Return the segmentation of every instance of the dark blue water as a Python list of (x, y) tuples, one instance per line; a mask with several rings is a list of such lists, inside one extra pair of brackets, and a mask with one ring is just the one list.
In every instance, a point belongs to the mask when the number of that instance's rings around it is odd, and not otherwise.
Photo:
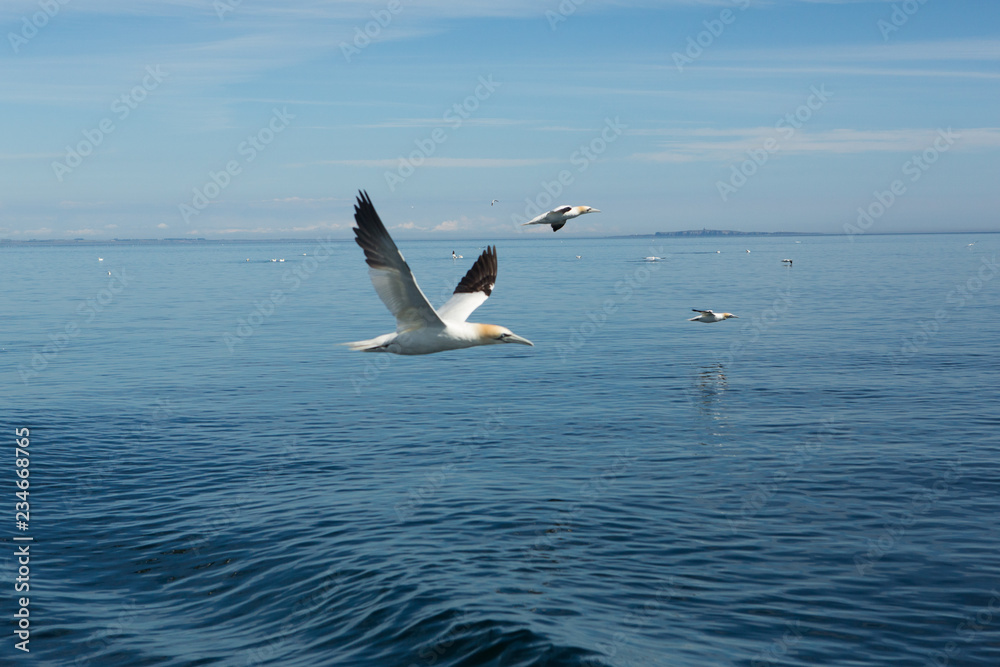
[[(212, 246), (4, 247), (0, 354), (7, 455), (0, 471), (8, 498), (0, 559), (5, 618), (16, 612), (14, 536), (31, 536), (30, 661), (40, 665), (526, 666), (531, 665), (1000, 665), (1000, 389), (1000, 278), (995, 277), (1000, 235), (721, 240), (577, 240), (547, 236), (498, 243), (500, 274), (493, 296), (470, 319), (505, 325), (537, 345), (488, 347), (413, 358), (353, 353), (336, 344), (389, 332), (395, 326), (368, 281), (360, 249), (351, 241)], [(401, 247), (432, 303), (442, 303), (486, 242), (402, 242)], [(30, 427), (30, 529), (14, 529), (14, 427)], [(733, 312), (740, 318), (713, 324), (688, 322), (693, 307)], [(0, 662), (20, 657), (10, 620)]]

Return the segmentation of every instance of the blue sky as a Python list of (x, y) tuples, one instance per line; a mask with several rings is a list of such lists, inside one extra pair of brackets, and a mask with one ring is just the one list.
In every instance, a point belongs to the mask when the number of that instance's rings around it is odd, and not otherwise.
[(398, 238), (492, 238), (551, 233), (547, 227), (520, 227), (539, 207), (586, 204), (603, 212), (575, 220), (558, 234), (589, 236), (703, 228), (841, 233), (867, 210), (866, 231), (1000, 230), (996, 163), (1000, 154), (1000, 5), (993, 1), (720, 0), (716, 2), (605, 0), (479, 2), (450, 0), (352, 2), (235, 0), (8, 0), (0, 6), (0, 119), (0, 238), (266, 238), (350, 236), (353, 195), (364, 187)]

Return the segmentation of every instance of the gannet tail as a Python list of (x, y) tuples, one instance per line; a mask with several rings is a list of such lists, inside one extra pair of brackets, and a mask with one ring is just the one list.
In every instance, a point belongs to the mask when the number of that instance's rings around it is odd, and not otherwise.
[(388, 352), (388, 346), (396, 337), (397, 333), (388, 333), (372, 339), (350, 342), (340, 343), (347, 346), (353, 351), (374, 352)]

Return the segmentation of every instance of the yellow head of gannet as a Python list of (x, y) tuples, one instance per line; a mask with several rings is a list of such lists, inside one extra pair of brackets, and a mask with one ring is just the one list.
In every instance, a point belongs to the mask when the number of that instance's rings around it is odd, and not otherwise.
[(522, 224), (522, 226), (539, 224), (550, 224), (554, 233), (563, 227), (567, 221), (580, 215), (601, 211), (588, 206), (561, 206), (538, 216), (527, 222)]
[(708, 323), (723, 321), (730, 318), (738, 318), (738, 316), (728, 313), (715, 313), (711, 310), (707, 310), (691, 309), (695, 312), (701, 313), (698, 317), (691, 318), (687, 321), (698, 321)]
[(502, 343), (517, 343), (532, 346), (532, 342), (515, 334), (505, 327), (467, 322), (468, 316), (489, 297), (496, 281), (497, 259), (495, 247), (487, 247), (457, 286), (451, 298), (437, 310), (433, 308), (417, 284), (405, 260), (386, 230), (366, 193), (362, 191), (355, 206), (356, 241), (364, 251), (372, 282), (379, 296), (398, 321), (396, 331), (372, 339), (345, 343), (353, 350), (411, 355), (428, 354), (448, 350)]

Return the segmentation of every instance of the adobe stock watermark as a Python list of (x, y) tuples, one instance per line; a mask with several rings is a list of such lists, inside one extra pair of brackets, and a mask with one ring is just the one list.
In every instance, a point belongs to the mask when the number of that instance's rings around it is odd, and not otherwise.
[(568, 20), (568, 18), (574, 14), (580, 6), (584, 4), (587, 0), (561, 0), (557, 6), (556, 11), (550, 10), (546, 10), (544, 15), (548, 22), (552, 31), (555, 31), (559, 24)]
[(128, 286), (130, 278), (125, 269), (120, 270), (111, 270), (107, 286), (77, 305), (76, 312), (81, 318), (68, 321), (62, 329), (48, 335), (49, 343), (33, 353), (29, 367), (19, 363), (18, 373), (23, 383), (27, 383), (45, 369), (65, 349), (69, 347), (73, 339), (79, 336), (82, 330), (115, 301), (116, 297)]
[(979, 266), (974, 275), (967, 278), (963, 283), (957, 284), (946, 296), (945, 303), (954, 308), (950, 311), (944, 308), (937, 309), (933, 316), (922, 320), (911, 334), (901, 337), (899, 349), (889, 354), (893, 369), (919, 352), (938, 334), (942, 326), (955, 318), (962, 320), (967, 317), (967, 306), (973, 299), (1000, 271), (997, 255), (993, 254), (990, 258), (982, 257)]
[(435, 128), (427, 138), (413, 140), (416, 147), (407, 157), (399, 156), (397, 168), (393, 171), (384, 171), (384, 177), (391, 193), (408, 178), (434, 154), (439, 146), (447, 141), (448, 135), (446, 127), (452, 130), (460, 128), (471, 116), (502, 84), (493, 80), (493, 74), (486, 77), (480, 76), (474, 92), (461, 101), (454, 104), (442, 115), (441, 120), (444, 125)]
[[(428, 665), (432, 665), (449, 652), (456, 640), (473, 627), (475, 617), (469, 611), (463, 611), (461, 617), (456, 624), (450, 627), (443, 637), (437, 641), (434, 645), (420, 649), (418, 657)], [(411, 663), (408, 667), (419, 667), (417, 664)]]
[(233, 664), (242, 667), (256, 667), (266, 664), (282, 664), (277, 659), (279, 652), (288, 648), (305, 630), (316, 615), (328, 612), (337, 593), (344, 587), (349, 576), (339, 569), (339, 563), (334, 563), (323, 573), (321, 583), (313, 588), (308, 596), (298, 599), (282, 617), (282, 622), (276, 633), (268, 633), (267, 643), (256, 648), (246, 649), (241, 661), (235, 655)]
[(227, 14), (234, 12), (242, 4), (243, 0), (214, 0), (213, 4), (213, 8), (221, 21), (224, 21)]
[(269, 492), (269, 484), (276, 480), (285, 466), (294, 461), (299, 439), (293, 436), (288, 438), (272, 458), (266, 468), (255, 473), (239, 486), (241, 490), (235, 499), (234, 503), (223, 509), (214, 508), (207, 520), (197, 524), (205, 532), (198, 537), (190, 536), (183, 547), (197, 555), (201, 555), (201, 550), (220, 535), (234, 526), (244, 509), (262, 495)]
[(782, 290), (778, 290), (772, 304), (757, 315), (752, 316), (749, 322), (744, 323), (740, 328), (740, 333), (750, 337), (746, 342), (739, 340), (732, 342), (727, 353), (723, 355), (723, 362), (729, 366), (732, 366), (748, 345), (755, 344), (763, 333), (770, 329), (793, 304), (791, 287), (786, 287)]
[[(84, 159), (93, 153), (116, 128), (113, 118), (109, 116), (100, 120), (93, 129), (86, 129), (82, 131), (84, 138), (75, 145), (67, 145), (64, 161), (54, 161), (50, 164), (58, 181), (63, 182), (64, 178), (83, 163)], [(146, 74), (138, 85), (114, 100), (110, 106), (110, 110), (119, 121), (124, 121), (148, 96), (152, 91), (156, 90), (169, 73), (162, 71), (160, 65), (145, 67)]]
[[(570, 156), (569, 163), (576, 168), (576, 173), (584, 173), (628, 128), (617, 115), (614, 119), (606, 118), (604, 124), (598, 135), (585, 144), (580, 145)], [(559, 195), (575, 181), (574, 173), (567, 169), (560, 170), (553, 181), (540, 181), (541, 191), (533, 198), (525, 197), (526, 206), (521, 216), (512, 213), (510, 220), (514, 228), (520, 231), (523, 223), (550, 209)]]
[[(683, 72), (684, 66), (692, 64), (723, 34), (727, 26), (732, 25), (738, 16), (731, 8), (721, 10), (717, 19), (706, 20), (702, 23), (705, 29), (687, 38), (687, 46), (683, 52), (673, 52), (672, 57), (678, 72)], [(744, 11), (750, 7), (752, 0), (734, 0), (734, 4), (740, 11)]]
[[(886, 190), (873, 192), (873, 201), (866, 207), (857, 207), (858, 216), (855, 223), (845, 223), (843, 229), (849, 240), (853, 242), (854, 236), (863, 234), (893, 206), (907, 191), (907, 186), (903, 179), (896, 179), (891, 182)], [(950, 127), (946, 130), (938, 129), (938, 135), (929, 147), (920, 153), (914, 155), (901, 166), (903, 176), (907, 176), (910, 183), (916, 183), (938, 160), (942, 154), (948, 152), (961, 135), (952, 131)]]
[(768, 161), (770, 157), (781, 149), (781, 141), (791, 140), (798, 129), (811, 119), (814, 113), (820, 110), (833, 95), (822, 83), (818, 89), (815, 85), (810, 87), (811, 93), (803, 104), (794, 111), (778, 119), (774, 126), (781, 138), (769, 137), (763, 141), (761, 147), (747, 149), (748, 158), (739, 164), (731, 164), (731, 174), (727, 182), (717, 180), (716, 187), (723, 202), (727, 202), (730, 195), (735, 193), (747, 183)]
[(130, 420), (127, 429), (115, 429), (115, 436), (118, 440), (118, 444), (112, 448), (110, 456), (102, 458), (101, 466), (90, 466), (84, 469), (83, 474), (74, 476), (73, 480), (74, 486), (69, 492), (61, 493), (59, 499), (64, 512), (69, 513), (76, 511), (78, 507), (97, 497), (103, 497), (109, 493), (109, 481), (121, 473), (120, 468), (122, 461), (132, 459), (137, 449), (145, 445), (153, 434), (161, 429), (161, 424), (172, 419), (175, 409), (167, 399), (157, 398), (148, 419)]
[[(570, 355), (576, 353), (587, 343), (588, 339), (599, 331), (607, 324), (609, 316), (614, 315), (620, 307), (632, 299), (636, 290), (644, 286), (659, 269), (661, 262), (646, 262), (627, 273), (614, 285), (615, 297), (609, 297), (603, 300), (600, 307), (591, 309), (585, 313), (586, 317), (581, 323), (570, 328), (566, 341), (556, 345), (562, 363), (566, 363)], [(650, 256), (661, 256), (668, 260), (670, 256), (665, 250), (663, 246), (648, 249)]]
[(99, 657), (102, 652), (106, 651), (123, 635), (132, 631), (132, 627), (136, 624), (140, 612), (146, 611), (148, 607), (136, 604), (134, 598), (122, 603), (121, 610), (114, 621), (109, 623), (103, 630), (92, 632), (85, 645), (88, 652), (93, 650), (93, 654), (84, 653), (77, 655), (73, 663), (73, 667), (84, 667)]
[(911, 497), (907, 508), (899, 512), (897, 516), (887, 515), (883, 525), (884, 529), (877, 539), (867, 539), (868, 547), (866, 552), (856, 554), (853, 559), (857, 573), (863, 576), (871, 572), (877, 562), (897, 547), (898, 543), (905, 535), (907, 530), (916, 522), (917, 518), (930, 510), (943, 497), (948, 494), (950, 487), (959, 477), (961, 460), (950, 463), (944, 473), (939, 473), (941, 478), (933, 483), (930, 488), (919, 488)]
[(385, 9), (377, 10), (370, 10), (373, 20), (368, 22), (363, 27), (355, 27), (354, 36), (351, 44), (342, 41), (339, 46), (346, 61), (350, 63), (352, 58), (360, 53), (371, 44), (372, 40), (377, 38), (391, 23), (395, 16), (399, 14), (403, 8), (401, 0), (389, 0)]
[[(401, 523), (407, 520), (422, 506), (439, 491), (449, 477), (456, 472), (457, 466), (471, 459), (478, 449), (481, 443), (502, 427), (505, 422), (502, 408), (490, 408), (487, 412), (485, 418), (481, 420), (473, 432), (471, 441), (467, 444), (460, 446), (465, 448), (459, 461), (446, 463), (440, 466), (436, 472), (427, 474), (424, 479), (424, 483), (417, 487), (412, 487), (407, 490), (408, 500), (394, 504), (394, 510), (396, 521)], [(459, 453), (458, 447), (455, 453)]]
[(804, 636), (800, 621), (797, 620), (793, 623), (786, 623), (787, 629), (780, 638), (773, 640), (767, 648), (760, 651), (751, 661), (751, 667), (767, 667), (783, 663), (783, 659), (790, 651)]
[(926, 4), (928, 0), (905, 0), (897, 4), (893, 3), (891, 13), (888, 19), (878, 19), (876, 26), (882, 35), (884, 41), (888, 41), (891, 34), (900, 30), (909, 20), (914, 15), (919, 11), (922, 6)]
[(23, 16), (21, 20), (21, 29), (17, 32), (8, 32), (8, 39), (14, 53), (18, 54), (21, 48), (37, 35), (39, 31), (48, 25), (51, 19), (58, 15), (62, 7), (68, 4), (71, 0), (40, 0), (37, 4), (41, 11), (36, 12), (29, 16)]
[[(967, 615), (956, 627), (956, 633), (959, 639), (967, 645), (971, 642), (993, 622), (995, 612), (1000, 612), (1000, 591), (994, 588), (990, 591), (991, 597), (985, 606), (974, 614)], [(931, 667), (945, 667), (962, 652), (957, 642), (948, 642), (942, 650), (936, 650), (929, 653), (927, 657), (927, 665)]]
[(179, 212), (185, 223), (190, 224), (192, 217), (198, 215), (225, 189), (231, 184), (233, 178), (242, 173), (243, 166), (252, 162), (273, 142), (276, 136), (284, 131), (295, 117), (285, 107), (280, 110), (274, 107), (270, 120), (254, 134), (250, 135), (237, 146), (237, 153), (244, 158), (242, 164), (236, 159), (229, 160), (219, 172), (209, 171), (208, 179), (203, 186), (194, 188), (190, 204), (182, 203), (178, 205)]
[(629, 633), (627, 628), (614, 632), (609, 642), (595, 642), (595, 647), (600, 655), (584, 658), (581, 663), (585, 667), (610, 667), (615, 665), (619, 653), (642, 628), (665, 610), (665, 606), (675, 597), (682, 597), (674, 582), (674, 578), (670, 577), (665, 582), (658, 585), (655, 591), (653, 599), (644, 603), (636, 609), (627, 613), (622, 622), (623, 626), (632, 626)]
[(777, 493), (790, 476), (801, 471), (806, 465), (835, 434), (835, 420), (832, 416), (823, 419), (817, 433), (808, 442), (796, 446), (786, 454), (784, 464), (789, 468), (773, 470), (766, 481), (757, 483), (752, 490), (744, 494), (738, 514), (726, 513), (726, 520), (734, 536), (752, 519), (758, 514)]
[(574, 521), (578, 521), (584, 510), (583, 501), (595, 501), (609, 490), (621, 475), (625, 474), (628, 470), (638, 459), (631, 455), (631, 450), (626, 448), (615, 453), (615, 459), (602, 473), (593, 476), (580, 487), (579, 493), (582, 499), (559, 511), (549, 527), (543, 531), (539, 532), (532, 545), (525, 550), (525, 559), (533, 559), (539, 552), (553, 549), (560, 534), (569, 530)]
[(321, 264), (329, 258), (336, 243), (329, 234), (325, 240), (317, 239), (314, 251), (299, 262), (293, 267), (286, 270), (281, 277), (281, 282), (289, 287), (287, 291), (280, 289), (272, 290), (266, 299), (254, 301), (254, 309), (244, 318), (239, 318), (233, 333), (223, 333), (222, 341), (232, 356), (237, 345), (251, 337), (262, 324), (273, 315), (279, 305), (284, 302), (288, 295), (292, 294), (299, 289), (304, 281), (308, 280)]

